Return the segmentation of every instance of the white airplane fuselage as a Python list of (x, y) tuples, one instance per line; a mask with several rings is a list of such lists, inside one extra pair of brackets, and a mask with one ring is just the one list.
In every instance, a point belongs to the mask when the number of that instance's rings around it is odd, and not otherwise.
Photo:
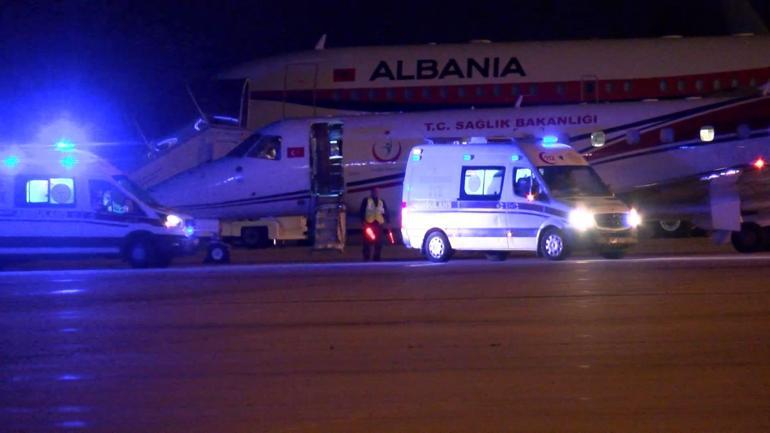
[[(344, 130), (342, 147), (346, 205), (354, 212), (371, 187), (378, 187), (395, 215), (399, 206), (405, 163), (413, 146), (425, 143), (478, 142), (501, 140), (540, 140), (551, 135), (580, 151), (617, 194), (629, 193), (639, 188), (665, 184), (683, 178), (708, 175), (723, 170), (750, 165), (757, 157), (770, 157), (770, 96), (753, 96), (738, 98), (709, 98), (694, 100), (593, 104), (497, 109), (458, 110), (413, 113), (294, 119), (274, 123), (259, 130), (257, 134), (281, 137), (280, 158), (272, 160), (246, 156), (228, 156), (187, 171), (155, 186), (150, 190), (160, 202), (202, 218), (238, 219), (286, 215), (307, 215), (310, 210), (311, 184), (311, 151), (309, 133), (312, 123), (341, 122)], [(715, 134), (713, 141), (702, 141), (700, 134), (704, 126), (712, 127)], [(606, 141), (601, 147), (592, 146), (592, 135), (603, 133)]]

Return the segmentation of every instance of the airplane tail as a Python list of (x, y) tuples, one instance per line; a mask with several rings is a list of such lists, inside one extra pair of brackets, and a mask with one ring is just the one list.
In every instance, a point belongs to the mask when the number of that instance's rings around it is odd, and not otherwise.
[(752, 4), (750, 0), (722, 0), (722, 8), (727, 25), (731, 33), (736, 34), (750, 33), (753, 34), (764, 34), (768, 33), (768, 28), (764, 21)]

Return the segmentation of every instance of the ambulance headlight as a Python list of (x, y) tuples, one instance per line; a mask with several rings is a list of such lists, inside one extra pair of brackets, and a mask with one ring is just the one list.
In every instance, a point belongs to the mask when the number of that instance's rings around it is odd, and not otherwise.
[(173, 214), (170, 214), (166, 216), (166, 218), (164, 224), (166, 228), (173, 228), (181, 226), (184, 222), (183, 219), (178, 216)]
[(630, 227), (635, 228), (642, 224), (642, 218), (641, 216), (636, 209), (632, 208), (627, 215), (627, 223)]
[(596, 223), (595, 218), (593, 212), (583, 208), (579, 208), (573, 210), (569, 213), (568, 220), (570, 226), (580, 231), (583, 231), (594, 227)]

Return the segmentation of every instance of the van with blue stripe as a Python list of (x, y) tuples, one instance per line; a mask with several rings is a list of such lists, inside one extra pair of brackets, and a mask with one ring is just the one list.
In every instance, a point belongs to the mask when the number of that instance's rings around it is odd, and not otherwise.
[(407, 163), (402, 196), (402, 237), (408, 247), (422, 250), (428, 260), (442, 262), (450, 259), (454, 250), (484, 251), (490, 259), (503, 260), (510, 251), (531, 251), (552, 260), (564, 260), (577, 245), (588, 246), (606, 258), (621, 258), (629, 246), (636, 242), (636, 230), (642, 221), (639, 214), (616, 198), (584, 158), (569, 146), (558, 143), (557, 137), (547, 137), (540, 142), (521, 140), (514, 143), (453, 145), (421, 145), (413, 148)]
[(75, 149), (73, 144), (61, 141), (54, 148), (33, 145), (0, 147), (0, 262), (16, 261), (38, 258), (65, 258), (107, 256), (122, 258), (136, 268), (168, 266), (173, 257), (193, 252), (197, 242), (194, 236), (194, 221), (161, 206), (117, 169), (92, 153)]

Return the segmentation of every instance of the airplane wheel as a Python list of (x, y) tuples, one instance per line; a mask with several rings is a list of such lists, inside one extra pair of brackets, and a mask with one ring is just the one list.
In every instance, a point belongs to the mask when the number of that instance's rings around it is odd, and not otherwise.
[(690, 236), (691, 226), (689, 222), (681, 220), (660, 220), (657, 225), (657, 233), (660, 237), (673, 238), (678, 238)]
[(754, 223), (743, 223), (741, 226), (741, 230), (737, 232), (732, 232), (731, 239), (732, 244), (737, 251), (743, 253), (753, 253), (762, 250), (767, 242), (766, 240), (765, 231), (758, 225)]

